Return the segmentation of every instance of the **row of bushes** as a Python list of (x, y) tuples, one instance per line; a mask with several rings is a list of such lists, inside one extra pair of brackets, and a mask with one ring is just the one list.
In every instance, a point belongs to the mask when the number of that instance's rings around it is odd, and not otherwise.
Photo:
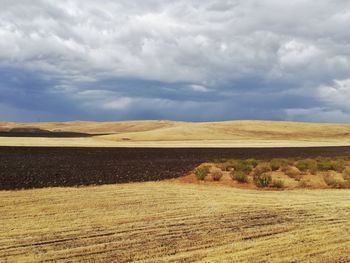
[[(334, 159), (318, 157), (314, 159), (306, 159), (296, 160), (291, 158), (289, 159), (275, 158), (267, 162), (265, 161), (270, 167), (272, 171), (276, 171), (284, 168), (288, 166), (296, 166), (299, 170), (303, 172), (308, 171), (324, 171), (333, 170), (338, 172), (342, 172), (346, 167), (346, 158), (338, 158)], [(254, 159), (249, 159), (245, 160), (227, 160), (223, 163), (219, 163), (219, 166), (222, 170), (227, 171), (233, 168), (236, 170), (243, 171), (247, 173), (251, 172), (260, 162)]]
[(311, 174), (315, 174), (319, 171), (330, 171), (332, 170), (340, 173), (344, 172), (346, 173), (350, 173), (350, 168), (346, 167), (346, 162), (345, 158), (337, 158), (333, 160), (329, 158), (322, 158), (321, 157), (314, 159), (303, 159), (299, 160), (289, 159), (275, 158), (268, 162), (260, 162), (254, 159), (240, 160), (229, 160), (218, 164), (219, 168), (224, 171), (233, 171), (231, 170), (242, 172), (246, 174), (250, 174), (253, 170), (259, 173), (259, 169), (262, 170), (261, 172), (275, 171), (280, 170), (284, 172), (292, 177), (302, 173), (310, 172)]
[[(279, 180), (272, 180), (272, 177), (265, 172), (271, 171), (271, 169), (267, 169), (267, 166), (260, 165), (254, 170), (253, 183), (259, 187), (265, 187), (270, 186), (278, 188), (283, 188), (283, 182)], [(208, 166), (202, 166), (195, 169), (194, 173), (199, 180), (204, 180), (206, 176), (210, 174), (214, 181), (219, 181), (223, 175), (222, 171), (219, 169), (215, 169), (211, 171)], [(242, 170), (233, 170), (230, 174), (232, 179), (237, 181), (241, 183), (248, 183), (249, 179), (247, 173), (253, 170), (247, 169), (243, 166), (240, 166)]]
[[(286, 159), (280, 158), (276, 158), (269, 161), (258, 161), (254, 159), (240, 160), (221, 160), (215, 163), (218, 168), (210, 171), (209, 166), (202, 166), (198, 168), (194, 172), (198, 179), (203, 180), (210, 173), (213, 180), (215, 181), (219, 181), (223, 175), (222, 171), (229, 171), (232, 179), (242, 183), (248, 183), (249, 181), (248, 175), (252, 175), (254, 184), (260, 187), (265, 187), (269, 186), (277, 188), (284, 188), (283, 181), (279, 180), (273, 180), (269, 172), (280, 170), (290, 177), (298, 181), (302, 178), (302, 175), (308, 172), (315, 175), (319, 171), (335, 171), (343, 174), (344, 179), (350, 181), (350, 168), (346, 166), (346, 162), (350, 158), (333, 158), (335, 159), (321, 158), (309, 159), (294, 159), (290, 158)], [(327, 177), (325, 177), (325, 182), (331, 186), (335, 186), (338, 182), (334, 182), (334, 180)]]

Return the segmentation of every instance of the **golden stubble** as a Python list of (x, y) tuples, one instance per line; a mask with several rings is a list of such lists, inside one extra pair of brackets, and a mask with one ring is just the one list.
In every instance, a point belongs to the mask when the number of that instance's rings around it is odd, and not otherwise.
[(104, 262), (191, 262), (195, 261), (212, 262), (350, 262), (350, 190), (296, 190), (279, 192), (238, 189), (229, 187), (182, 184), (175, 181), (69, 188), (53, 188), (0, 192), (0, 261), (9, 262), (36, 262), (48, 260), (67, 262), (77, 261)]

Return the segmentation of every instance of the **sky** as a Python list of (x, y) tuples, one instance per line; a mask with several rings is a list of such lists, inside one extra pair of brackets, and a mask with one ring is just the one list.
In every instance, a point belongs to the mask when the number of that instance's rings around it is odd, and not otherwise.
[(213, 121), (251, 119), (349, 123), (350, 116), (350, 0), (295, 0), (291, 1), (271, 0), (104, 0), (35, 0), (0, 0), (0, 121), (60, 121), (83, 120), (104, 121), (146, 119), (160, 119), (190, 121)]

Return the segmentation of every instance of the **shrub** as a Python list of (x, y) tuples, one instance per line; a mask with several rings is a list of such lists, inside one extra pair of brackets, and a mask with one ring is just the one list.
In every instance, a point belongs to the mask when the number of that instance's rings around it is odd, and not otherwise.
[(278, 180), (274, 179), (276, 180), (272, 180), (272, 182), (271, 186), (274, 188), (280, 188), (278, 189), (284, 188), (284, 182), (282, 180)]
[(204, 180), (207, 175), (208, 175), (209, 171), (209, 167), (207, 166), (203, 166), (196, 168), (194, 171), (194, 173), (199, 180)]
[(281, 168), (286, 167), (288, 164), (288, 160), (285, 159), (275, 158), (270, 161), (270, 164), (272, 171), (276, 171)]
[(299, 181), (298, 186), (302, 188), (306, 188), (311, 186), (308, 180), (304, 179), (303, 179)]
[(288, 166), (284, 168), (283, 167), (283, 172), (288, 176), (297, 180), (301, 179), (300, 178), (300, 170), (297, 168), (292, 166)]
[(343, 171), (346, 167), (345, 161), (341, 159), (337, 160), (336, 160), (332, 162), (332, 169), (338, 172), (343, 172)]
[(345, 180), (350, 180), (350, 167), (346, 167), (343, 171), (342, 173)]
[(263, 173), (263, 174), (255, 176), (254, 177), (254, 182), (256, 186), (261, 187), (265, 187), (269, 186), (270, 182), (271, 184), (272, 178), (272, 177), (266, 173)]
[(248, 163), (245, 161), (239, 160), (239, 162), (238, 160), (234, 166), (235, 171), (238, 171), (243, 172), (247, 174), (248, 174), (253, 170), (253, 166), (249, 163)]
[(303, 159), (305, 160), (300, 160), (296, 163), (296, 167), (301, 171), (313, 171), (313, 172), (317, 171), (317, 162), (315, 160), (311, 159)]
[(248, 177), (244, 172), (238, 171), (236, 172), (232, 172), (231, 174), (231, 178), (234, 180), (238, 181), (240, 183), (248, 183)]
[(333, 170), (338, 172), (342, 172), (346, 167), (346, 164), (344, 160), (342, 159), (331, 160), (328, 158), (319, 158), (318, 165), (318, 169), (324, 171), (328, 171)]
[(246, 163), (249, 164), (254, 168), (258, 165), (258, 161), (256, 159), (253, 158), (245, 160)]
[(333, 169), (333, 165), (331, 161), (330, 160), (325, 158), (320, 158), (322, 159), (319, 159), (317, 164), (317, 168), (322, 171), (328, 171)]
[(212, 171), (211, 174), (212, 178), (214, 181), (218, 181), (222, 178), (223, 174), (221, 170), (220, 169), (216, 169)]
[(346, 182), (342, 177), (341, 175), (334, 172), (328, 172), (323, 178), (327, 185), (333, 188), (345, 188)]
[(260, 164), (254, 169), (253, 174), (254, 176), (258, 176), (264, 173), (272, 171), (271, 170), (271, 168), (269, 164), (267, 163), (262, 163)]

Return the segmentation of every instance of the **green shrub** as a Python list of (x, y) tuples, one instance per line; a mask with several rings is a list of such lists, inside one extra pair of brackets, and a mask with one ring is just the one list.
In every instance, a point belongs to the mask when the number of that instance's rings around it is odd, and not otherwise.
[(260, 188), (269, 186), (272, 180), (272, 177), (266, 173), (262, 173), (264, 174), (254, 176), (254, 182), (256, 186), (260, 187)]
[(318, 170), (324, 171), (328, 171), (333, 169), (333, 165), (331, 161), (330, 160), (325, 158), (322, 158), (318, 160), (317, 165)]
[(253, 169), (253, 165), (245, 161), (240, 160), (236, 162), (234, 166), (235, 171), (238, 171), (243, 172), (247, 174), (249, 174)]
[(316, 161), (312, 159), (303, 159), (305, 160), (301, 160), (297, 161), (296, 166), (299, 170), (303, 172), (308, 171), (313, 171), (313, 172), (317, 171), (317, 161)]
[(211, 174), (212, 178), (214, 181), (218, 181), (222, 178), (223, 174), (221, 170), (217, 169), (216, 169), (212, 171)]
[(203, 166), (196, 168), (194, 171), (194, 173), (199, 180), (204, 180), (205, 178), (209, 173), (209, 167), (207, 166)]
[(288, 166), (284, 168), (283, 167), (283, 172), (288, 176), (297, 180), (301, 179), (300, 178), (300, 170), (297, 168), (292, 166)]
[(281, 180), (273, 179), (275, 180), (272, 180), (271, 186), (274, 188), (280, 188), (278, 189), (284, 188), (284, 182)]
[(342, 172), (346, 167), (346, 163), (343, 159), (337, 158), (339, 159), (332, 160), (329, 158), (319, 158), (318, 161), (318, 169), (324, 171), (328, 171), (333, 170), (338, 172)]
[(254, 176), (258, 176), (264, 173), (269, 172), (272, 170), (269, 164), (267, 163), (261, 163), (254, 169), (253, 174)]
[(256, 159), (253, 158), (245, 160), (246, 164), (250, 164), (254, 169), (258, 164), (258, 161)]
[(240, 183), (248, 183), (248, 177), (244, 172), (238, 171), (233, 171), (231, 174), (231, 178), (234, 180), (238, 181)]
[(286, 159), (275, 158), (270, 161), (270, 164), (272, 171), (276, 171), (281, 168), (288, 166), (288, 160)]

